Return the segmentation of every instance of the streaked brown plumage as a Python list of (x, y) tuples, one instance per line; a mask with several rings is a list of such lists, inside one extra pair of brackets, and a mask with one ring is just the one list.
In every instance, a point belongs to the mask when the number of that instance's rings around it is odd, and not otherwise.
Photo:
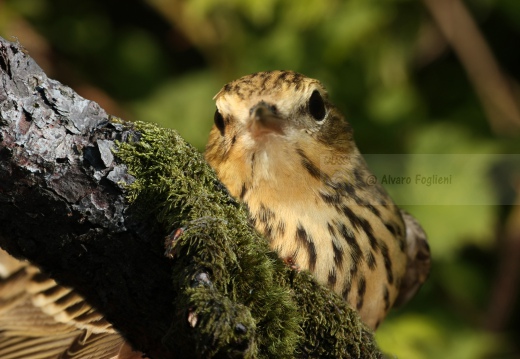
[(271, 71), (245, 76), (224, 86), (215, 97), (217, 106), (215, 121), (206, 150), (206, 158), (232, 195), (246, 204), (255, 227), (268, 238), (271, 246), (285, 260), (313, 273), (319, 282), (331, 288), (356, 308), (367, 325), (376, 328), (394, 303), (402, 303), (409, 299), (427, 277), (430, 261), (428, 245), (423, 230), (409, 214), (402, 213), (379, 184), (370, 182), (371, 175), (354, 142), (351, 126), (329, 101), (325, 89), (318, 81), (290, 71)]
[(101, 314), (84, 302), (83, 298), (68, 288), (61, 286), (27, 262), (18, 261), (0, 249), (0, 358), (5, 359), (135, 359), (142, 358), (142, 353), (133, 352), (131, 348), (103, 317)]

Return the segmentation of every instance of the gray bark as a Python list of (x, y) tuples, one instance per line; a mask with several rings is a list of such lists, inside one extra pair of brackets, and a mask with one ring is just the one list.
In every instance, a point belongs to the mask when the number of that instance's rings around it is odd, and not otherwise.
[(160, 341), (171, 324), (173, 316), (173, 289), (170, 264), (165, 256), (160, 234), (153, 232), (148, 224), (134, 221), (125, 201), (123, 188), (117, 183), (133, 181), (123, 165), (118, 163), (111, 151), (115, 141), (134, 134), (124, 131), (122, 126), (109, 123), (107, 114), (96, 103), (82, 98), (69, 88), (47, 77), (42, 70), (18, 45), (0, 39), (0, 245), (17, 258), (26, 258), (46, 271), (60, 283), (73, 287), (94, 306), (102, 309), (108, 320), (114, 324), (134, 346), (156, 358), (168, 358), (170, 354)]

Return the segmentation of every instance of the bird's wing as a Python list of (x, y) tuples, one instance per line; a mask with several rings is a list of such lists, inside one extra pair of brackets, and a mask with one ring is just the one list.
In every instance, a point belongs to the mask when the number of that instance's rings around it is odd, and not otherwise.
[(53, 358), (74, 359), (118, 359), (141, 358), (141, 353), (133, 352), (124, 340), (105, 319), (80, 296), (72, 290), (60, 285), (27, 262), (17, 260), (0, 249), (0, 359), (49, 359)]
[(394, 303), (394, 307), (401, 306), (410, 300), (415, 294), (428, 277), (430, 269), (430, 250), (425, 232), (415, 218), (405, 211), (401, 209), (401, 213), (406, 227), (407, 261), (407, 265), (406, 272), (402, 280), (397, 299)]

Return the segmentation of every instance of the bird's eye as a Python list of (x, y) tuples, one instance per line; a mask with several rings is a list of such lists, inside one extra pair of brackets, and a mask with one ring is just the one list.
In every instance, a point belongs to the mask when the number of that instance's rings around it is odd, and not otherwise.
[(325, 104), (321, 95), (316, 89), (311, 95), (308, 105), (309, 109), (309, 113), (311, 114), (316, 121), (320, 121), (324, 119), (326, 113)]
[(224, 119), (221, 113), (217, 110), (215, 111), (214, 118), (214, 122), (216, 126), (219, 130), (222, 136), (223, 134), (224, 136), (225, 124)]

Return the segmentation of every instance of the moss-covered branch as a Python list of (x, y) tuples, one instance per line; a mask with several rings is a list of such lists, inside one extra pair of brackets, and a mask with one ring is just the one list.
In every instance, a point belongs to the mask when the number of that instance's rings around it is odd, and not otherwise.
[(95, 306), (138, 348), (154, 358), (195, 357), (291, 358), (295, 357), (366, 358), (381, 358), (371, 334), (345, 302), (328, 290), (316, 284), (308, 274), (290, 270), (268, 248), (266, 241), (249, 225), (246, 211), (230, 197), (200, 154), (174, 132), (143, 123), (129, 124), (111, 119), (95, 104), (81, 98), (67, 87), (48, 79), (18, 45), (0, 40), (0, 245), (16, 256), (27, 258), (47, 271), (60, 282), (73, 287)]

